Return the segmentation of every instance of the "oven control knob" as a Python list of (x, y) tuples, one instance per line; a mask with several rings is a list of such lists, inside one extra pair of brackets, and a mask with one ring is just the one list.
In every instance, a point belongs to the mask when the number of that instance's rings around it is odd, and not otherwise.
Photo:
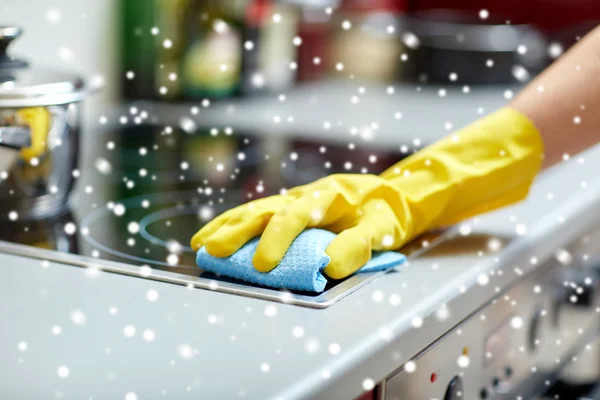
[(464, 393), (462, 379), (458, 376), (454, 376), (450, 382), (446, 391), (444, 398), (444, 400), (463, 400), (464, 396)]

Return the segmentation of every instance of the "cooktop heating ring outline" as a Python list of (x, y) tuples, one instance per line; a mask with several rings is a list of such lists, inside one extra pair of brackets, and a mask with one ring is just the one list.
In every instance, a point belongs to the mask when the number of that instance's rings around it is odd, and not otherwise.
[[(92, 236), (90, 227), (94, 222), (103, 217), (110, 214), (110, 209), (106, 207), (102, 207), (94, 210), (81, 219), (81, 230), (88, 228), (89, 234), (82, 235), (87, 243), (97, 249), (112, 255), (136, 262), (154, 264), (171, 269), (192, 268), (198, 268), (194, 266), (180, 266), (157, 260), (133, 255), (114, 249), (101, 243)], [(181, 192), (176, 191), (172, 192), (165, 192), (157, 194), (141, 195), (125, 199), (117, 203), (128, 208), (135, 204), (135, 208), (142, 207), (141, 202), (153, 198), (152, 204), (163, 204), (175, 200), (188, 199), (199, 194), (194, 191), (187, 191)], [(156, 211), (143, 218), (139, 221), (140, 229), (140, 235), (152, 243), (168, 248), (168, 244), (160, 239), (156, 238), (148, 233), (145, 228), (147, 225), (142, 229), (142, 220), (147, 217), (164, 211), (173, 209), (173, 207), (167, 209)], [(181, 249), (192, 252), (191, 248), (181, 245)], [(151, 239), (142, 234), (144, 230)]]

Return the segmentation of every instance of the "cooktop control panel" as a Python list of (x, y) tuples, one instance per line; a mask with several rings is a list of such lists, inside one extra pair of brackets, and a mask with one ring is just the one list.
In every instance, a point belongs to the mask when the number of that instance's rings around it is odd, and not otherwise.
[[(598, 302), (596, 269), (585, 249), (590, 243), (592, 236), (584, 236), (566, 250), (560, 250), (557, 255), (534, 273), (477, 311), (403, 366), (399, 372), (388, 378), (385, 385), (384, 400), (414, 400), (505, 399), (529, 399), (542, 393), (552, 379), (555, 372), (571, 361), (574, 355), (593, 338), (597, 331)], [(503, 273), (516, 273), (508, 270)]]

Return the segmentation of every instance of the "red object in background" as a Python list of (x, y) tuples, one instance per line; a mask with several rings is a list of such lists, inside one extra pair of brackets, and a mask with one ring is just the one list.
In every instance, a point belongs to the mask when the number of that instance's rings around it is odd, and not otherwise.
[(344, 0), (341, 5), (339, 11), (344, 12), (370, 13), (377, 12), (386, 12), (401, 13), (407, 11), (407, 0)]
[(359, 397), (354, 400), (375, 400), (376, 398), (376, 390), (371, 390), (373, 391), (366, 392)]
[(501, 1), (485, 0), (411, 0), (409, 4), (409, 12), (437, 9), (446, 9), (466, 11), (476, 16), (481, 8), (489, 11), (490, 18), (499, 18), (510, 20), (512, 24), (529, 23), (546, 32), (550, 33), (589, 21), (600, 20), (600, 1), (596, 0), (505, 0)]
[(430, 377), (430, 381), (431, 383), (435, 383), (437, 379), (437, 373), (433, 372), (432, 372)]
[[(326, 19), (322, 21), (316, 20), (310, 20), (310, 11), (304, 11), (309, 17), (304, 16), (303, 20), (299, 23), (298, 35), (302, 40), (302, 45), (298, 47), (297, 60), (297, 76), (296, 78), (298, 82), (312, 81), (320, 79), (326, 73), (327, 59), (329, 42), (328, 39), (330, 29)], [(320, 63), (314, 63), (314, 57), (320, 58)]]

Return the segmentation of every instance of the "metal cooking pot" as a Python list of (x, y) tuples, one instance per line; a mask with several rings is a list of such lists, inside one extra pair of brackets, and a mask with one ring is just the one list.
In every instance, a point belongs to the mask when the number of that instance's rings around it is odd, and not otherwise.
[(415, 70), (412, 74), (433, 83), (451, 83), (455, 80), (461, 84), (505, 84), (526, 81), (545, 67), (547, 43), (543, 35), (530, 25), (520, 24), (515, 25), (492, 19), (482, 20), (463, 13), (445, 10), (429, 10), (413, 14), (407, 23), (408, 30), (414, 33), (419, 40), (419, 45), (411, 51)]
[(42, 218), (62, 212), (77, 175), (79, 136), (81, 107), (79, 103), (88, 93), (81, 78), (68, 72), (30, 67), (26, 61), (10, 57), (7, 53), (7, 48), (12, 40), (16, 39), (22, 32), (18, 27), (0, 27), (0, 220), (31, 219)]

